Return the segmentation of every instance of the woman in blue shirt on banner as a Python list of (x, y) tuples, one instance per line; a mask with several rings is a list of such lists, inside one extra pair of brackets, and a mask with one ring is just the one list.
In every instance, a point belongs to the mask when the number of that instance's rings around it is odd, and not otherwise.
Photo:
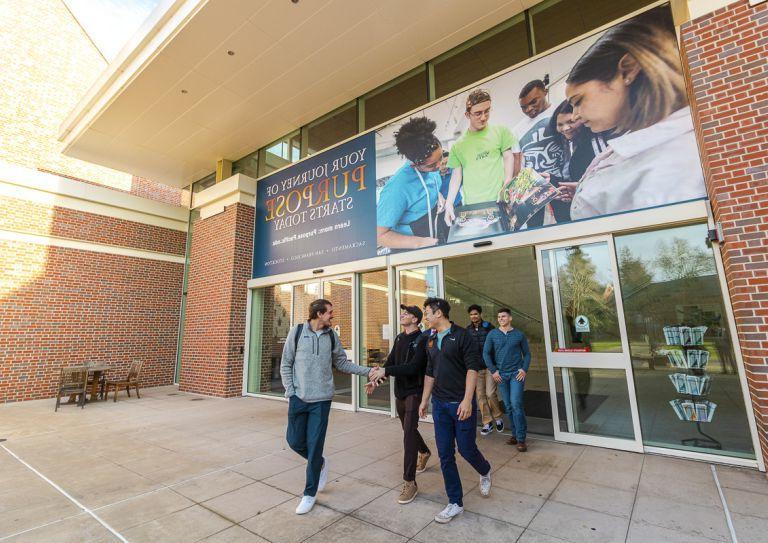
[(437, 218), (444, 208), (444, 199), (440, 191), (442, 180), (440, 169), (443, 158), (442, 144), (434, 134), (437, 123), (423, 116), (406, 121), (395, 134), (395, 146), (399, 154), (408, 160), (389, 179), (381, 191), (377, 207), (377, 241), (379, 246), (394, 249), (413, 249), (444, 243), (447, 237), (447, 226)]

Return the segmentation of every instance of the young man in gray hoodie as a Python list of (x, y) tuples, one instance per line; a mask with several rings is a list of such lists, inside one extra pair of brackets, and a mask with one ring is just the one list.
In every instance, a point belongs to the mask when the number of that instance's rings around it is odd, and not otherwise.
[(281, 361), (281, 376), (286, 396), (289, 400), (287, 436), (287, 442), (293, 450), (307, 460), (306, 483), (303, 497), (296, 510), (297, 515), (308, 513), (314, 506), (316, 493), (323, 490), (328, 478), (328, 467), (323, 455), (323, 451), (331, 403), (334, 394), (333, 367), (344, 373), (372, 376), (373, 368), (356, 365), (348, 359), (338, 337), (330, 326), (333, 318), (333, 305), (329, 300), (319, 299), (310, 303), (308, 321), (293, 327), (286, 338)]

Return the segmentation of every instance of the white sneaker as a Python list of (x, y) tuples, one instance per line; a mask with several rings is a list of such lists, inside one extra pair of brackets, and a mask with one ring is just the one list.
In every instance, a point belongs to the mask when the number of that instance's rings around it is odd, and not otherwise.
[(316, 498), (312, 496), (306, 496), (305, 494), (296, 509), (296, 514), (301, 515), (305, 514), (311, 511), (315, 503)]
[(493, 429), (492, 425), (490, 423), (482, 426), (480, 433), (481, 436), (486, 436), (492, 433)]
[(458, 515), (464, 511), (463, 507), (458, 505), (454, 503), (449, 503), (439, 514), (435, 516), (434, 520), (439, 523), (447, 523), (451, 521), (454, 517)]
[(328, 477), (328, 462), (324, 458), (324, 462), (319, 476), (318, 487), (318, 492), (323, 491), (327, 483)]
[(489, 470), (488, 474), (480, 477), (480, 492), (483, 497), (488, 497), (490, 493), (491, 489), (491, 471)]

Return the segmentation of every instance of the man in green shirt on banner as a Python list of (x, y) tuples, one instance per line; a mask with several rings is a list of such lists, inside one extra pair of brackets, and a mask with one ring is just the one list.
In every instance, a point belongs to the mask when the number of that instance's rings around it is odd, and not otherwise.
[(455, 218), (453, 203), (459, 190), (463, 185), (463, 203), (467, 205), (479, 203), (499, 201), (502, 189), (510, 183), (520, 169), (520, 154), (512, 152), (517, 146), (517, 141), (508, 128), (500, 125), (489, 125), (491, 106), (491, 96), (486, 90), (476, 89), (467, 96), (465, 114), (469, 121), (469, 128), (450, 150), (448, 166), (453, 169), (446, 203), (445, 220), (450, 226)]

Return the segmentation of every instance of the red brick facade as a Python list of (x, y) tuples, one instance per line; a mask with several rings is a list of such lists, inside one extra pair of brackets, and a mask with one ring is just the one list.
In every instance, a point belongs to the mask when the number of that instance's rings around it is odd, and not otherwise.
[[(145, 361), (141, 380), (144, 387), (172, 384), (173, 380), (178, 326), (180, 290), (183, 266), (179, 264), (53, 247), (48, 246), (44, 273), (9, 297), (3, 297), (0, 304), (0, 401), (4, 402), (54, 397), (60, 368), (90, 361), (106, 362), (115, 367), (113, 376), (124, 376), (133, 359)], [(31, 248), (26, 244), (0, 241), (0, 253), (13, 253), (23, 266)]]
[(217, 215), (196, 221), (193, 225), (188, 286), (187, 305), (181, 363), (180, 390), (224, 397), (242, 395), (247, 282), (250, 277), (252, 256), (254, 208), (240, 204), (233, 204)]
[(722, 222), (726, 241), (720, 246), (733, 308), (763, 455), (768, 462), (768, 303), (768, 130), (768, 2), (750, 8), (748, 0), (742, 0), (683, 25), (681, 29), (682, 49), (690, 73), (692, 102), (708, 189), (716, 221)]

